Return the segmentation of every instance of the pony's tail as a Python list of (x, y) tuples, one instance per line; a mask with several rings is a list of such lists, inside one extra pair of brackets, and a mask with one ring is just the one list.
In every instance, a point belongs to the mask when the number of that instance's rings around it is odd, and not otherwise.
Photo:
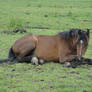
[(10, 58), (7, 59), (0, 59), (0, 63), (8, 62), (14, 60)]
[(7, 59), (2, 59), (1, 58), (0, 63), (9, 62), (10, 61), (11, 62), (15, 59), (15, 55), (12, 49), (12, 46), (9, 51), (9, 55)]
[(8, 59), (2, 59), (1, 61), (0, 59), (0, 63), (8, 62), (10, 60)]

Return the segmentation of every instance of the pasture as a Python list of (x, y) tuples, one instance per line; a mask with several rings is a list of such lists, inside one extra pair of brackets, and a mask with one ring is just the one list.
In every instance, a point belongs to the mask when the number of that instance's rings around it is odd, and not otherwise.
[[(7, 58), (9, 49), (16, 40), (25, 35), (30, 33), (37, 34), (44, 34), (53, 35), (59, 32), (73, 28), (88, 29), (86, 28), (92, 29), (92, 1), (90, 0), (36, 0), (0, 0), (0, 32), (4, 30), (14, 30), (17, 28), (25, 28), (27, 31), (27, 33), (21, 34), (22, 33), (12, 34), (8, 34), (0, 33), (0, 60), (1, 59)], [(21, 63), (11, 64), (11, 65), (6, 63), (2, 64), (0, 64), (0, 92), (92, 92), (92, 66), (90, 65), (85, 65), (79, 66), (75, 69), (71, 68), (67, 68), (60, 64), (51, 62), (52, 63), (45, 63), (47, 64), (37, 66), (30, 63)], [(85, 56), (86, 57), (92, 58), (92, 34), (90, 34), (90, 40), (88, 49)]]

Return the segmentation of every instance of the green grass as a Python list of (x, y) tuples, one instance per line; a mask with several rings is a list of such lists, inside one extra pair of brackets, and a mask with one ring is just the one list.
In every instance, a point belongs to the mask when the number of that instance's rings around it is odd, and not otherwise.
[[(4, 30), (13, 30), (17, 28), (26, 28), (27, 30), (27, 34), (29, 33), (40, 34), (44, 34), (53, 35), (59, 32), (70, 29), (71, 28), (80, 28), (85, 29), (87, 28), (92, 29), (92, 1), (90, 0), (36, 0), (0, 0), (0, 32)], [(92, 86), (91, 88), (92, 82), (92, 66), (89, 66), (85, 65), (77, 67), (76, 69), (68, 68), (63, 67), (63, 65), (56, 63), (51, 62), (40, 66), (36, 66), (31, 64), (21, 63), (23, 64), (19, 63), (13, 65), (7, 64), (0, 64), (0, 92), (84, 92), (92, 92)], [(9, 34), (0, 34), (0, 59), (6, 58), (8, 55), (9, 48), (13, 45), (15, 41), (26, 34), (19, 34), (19, 33), (15, 35)], [(90, 34), (90, 40), (88, 49), (85, 56), (86, 57), (92, 58), (92, 42), (92, 34)]]

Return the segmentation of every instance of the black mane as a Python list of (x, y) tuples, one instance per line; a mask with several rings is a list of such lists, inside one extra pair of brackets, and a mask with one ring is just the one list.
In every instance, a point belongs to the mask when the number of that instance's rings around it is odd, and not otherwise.
[(78, 36), (78, 31), (81, 29), (76, 29), (78, 28), (75, 29), (71, 29), (67, 31), (58, 33), (58, 34), (61, 38), (65, 40), (69, 40), (71, 38), (70, 33), (72, 32), (74, 37)]

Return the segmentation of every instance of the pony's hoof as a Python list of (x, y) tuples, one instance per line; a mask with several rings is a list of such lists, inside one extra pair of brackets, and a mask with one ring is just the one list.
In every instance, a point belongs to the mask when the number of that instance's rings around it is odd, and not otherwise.
[(44, 64), (44, 60), (42, 59), (40, 59), (39, 62), (40, 64)]
[(31, 59), (32, 64), (38, 65), (38, 58), (36, 57), (32, 57), (32, 61)]
[(71, 67), (71, 63), (69, 62), (65, 62), (63, 66), (66, 67)]

